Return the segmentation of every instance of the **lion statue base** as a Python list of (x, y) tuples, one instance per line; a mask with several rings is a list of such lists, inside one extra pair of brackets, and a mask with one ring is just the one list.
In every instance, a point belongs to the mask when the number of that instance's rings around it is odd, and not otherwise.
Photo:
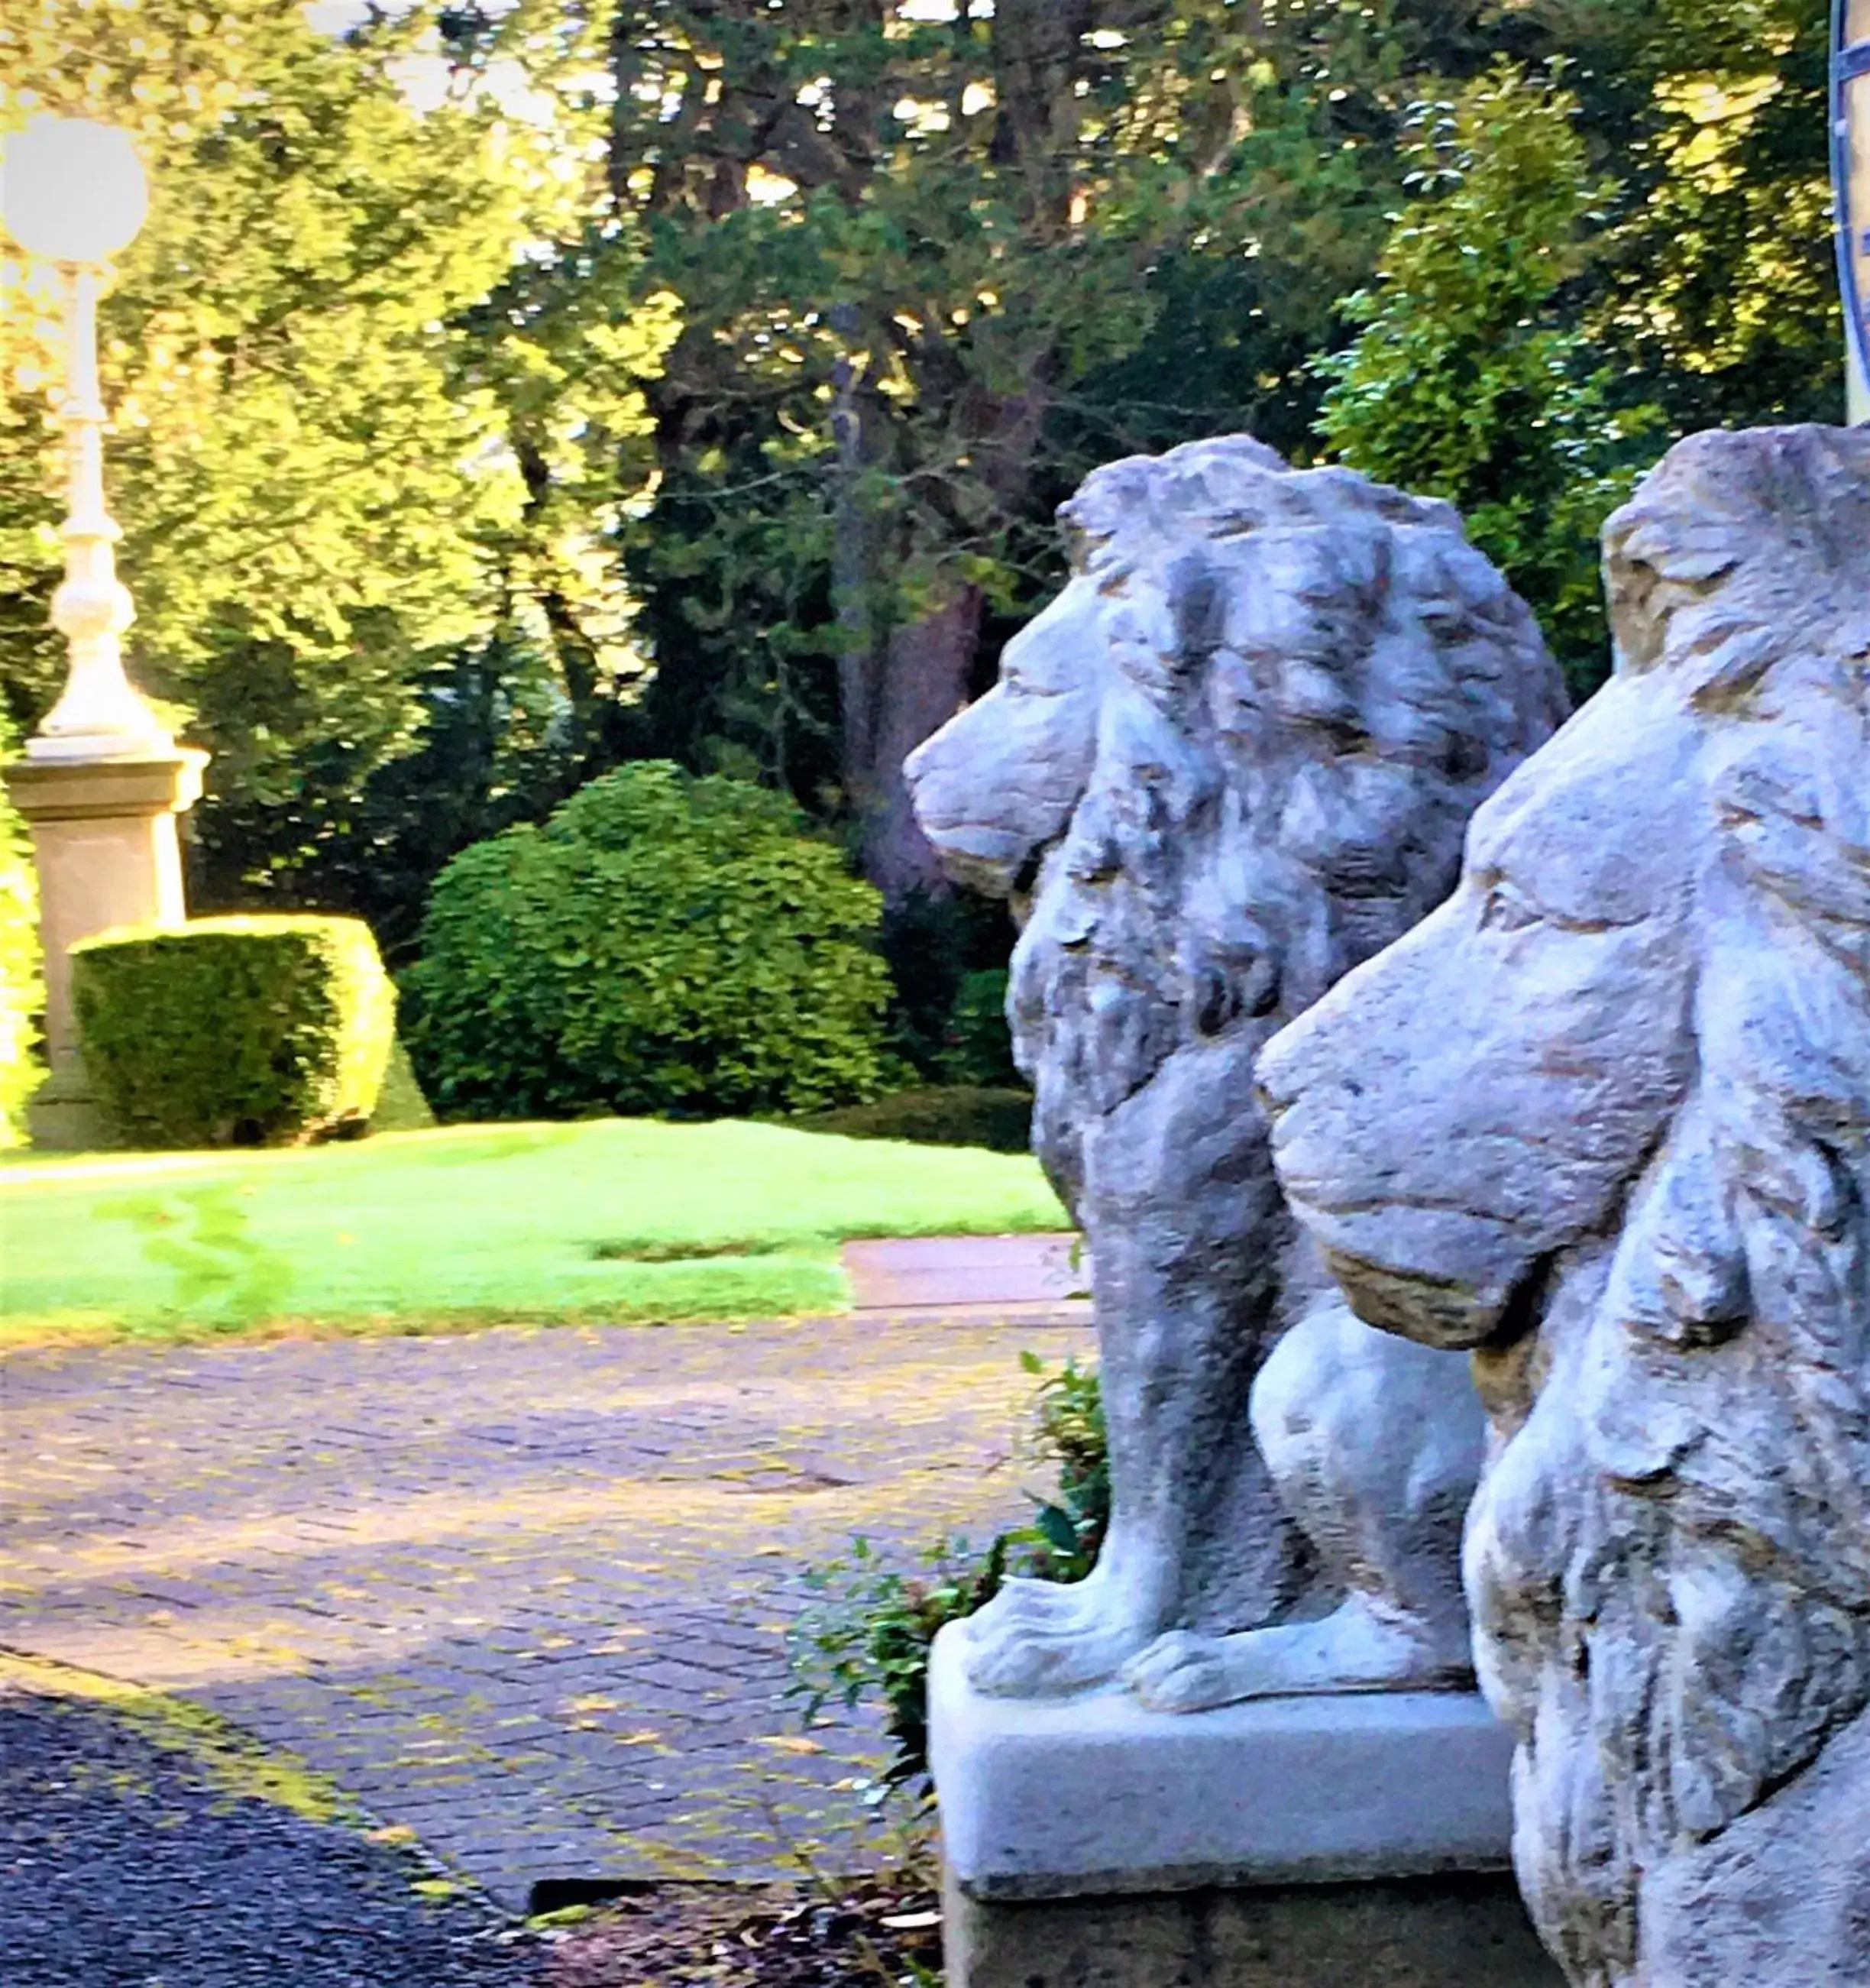
[(1612, 682), (1475, 816), (1460, 889), (1417, 930), (1345, 981), (1267, 1049), (1259, 1069), (1285, 1191), (1360, 1317), (1431, 1347), (1470, 1348), (1494, 1428), (1489, 1463), (1468, 1524), (1466, 1565), (1482, 1687), (1515, 1736), (1515, 1864), (1534, 1922), (1576, 1988), (1808, 1988), (1870, 1983), (1870, 432), (1813, 427), (1699, 435), (1677, 446), (1606, 529), (1606, 565), (1618, 665)]
[(1253, 1089), (1255, 1058), (1273, 1033), (1426, 914), (1454, 884), (1469, 816), (1560, 721), (1563, 685), (1530, 614), (1442, 503), (1409, 497), (1341, 468), (1295, 472), (1257, 442), (1233, 437), (1098, 471), (1061, 513), (1073, 552), (1069, 583), (1004, 651), (998, 685), (917, 750), (906, 768), (921, 827), (955, 879), (1011, 898), (1021, 925), (1008, 1004), (1017, 1059), (1035, 1087), (1034, 1148), (1090, 1241), (1114, 1513), (1099, 1566), (1077, 1585), (1014, 1581), (970, 1623), (967, 1675), (977, 1691), (1011, 1696), (1074, 1692), (1123, 1676), (1151, 1707), (1180, 1712), (1269, 1693), (1466, 1685), (1473, 1674), (1458, 1561), (1460, 1519), (1480, 1469), (1484, 1419), (1460, 1361), (1389, 1339), (1352, 1317), (1285, 1206)]

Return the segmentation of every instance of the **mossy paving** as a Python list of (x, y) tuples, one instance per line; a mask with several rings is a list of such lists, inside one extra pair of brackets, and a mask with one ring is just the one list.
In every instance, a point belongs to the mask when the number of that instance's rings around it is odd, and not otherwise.
[(874, 1764), (873, 1732), (855, 1721), (803, 1736), (784, 1699), (784, 1635), (808, 1563), (835, 1554), (854, 1531), (913, 1542), (947, 1527), (983, 1534), (1024, 1508), (1011, 1445), (1027, 1382), (1018, 1352), (1082, 1350), (1082, 1327), (859, 1317), (766, 1325), (496, 1331), (464, 1337), (42, 1351), (0, 1363), (8, 1526), (0, 1559), (0, 1645), (176, 1696), (290, 1753), (309, 1776), (406, 1827), (510, 1906), (541, 1878), (768, 1878), (862, 1857), (854, 1780)]

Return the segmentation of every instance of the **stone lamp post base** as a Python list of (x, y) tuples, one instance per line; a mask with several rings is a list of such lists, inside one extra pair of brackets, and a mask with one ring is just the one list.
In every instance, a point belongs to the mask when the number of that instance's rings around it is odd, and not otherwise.
[(33, 1144), (57, 1150), (83, 1150), (109, 1142), (84, 1074), (71, 997), (69, 948), (79, 940), (116, 926), (139, 924), (181, 925), (186, 916), (176, 818), (199, 797), (208, 754), (195, 749), (177, 748), (144, 756), (79, 760), (22, 759), (5, 769), (5, 786), (31, 832), (38, 876), (46, 999), (46, 1037), (50, 1075), (28, 1108)]

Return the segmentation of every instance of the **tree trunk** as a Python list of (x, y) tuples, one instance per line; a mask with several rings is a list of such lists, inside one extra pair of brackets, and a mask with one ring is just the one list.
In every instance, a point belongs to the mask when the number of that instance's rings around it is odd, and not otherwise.
[[(888, 407), (847, 360), (835, 377), (833, 418), (839, 458), (833, 575), (841, 628), (840, 688), (846, 789), (858, 823), (863, 870), (893, 907), (917, 891), (947, 891), (934, 854), (915, 822), (902, 771), (903, 759), (966, 702), (980, 637), (983, 603), (978, 587), (955, 581), (918, 620), (883, 630), (877, 604), (887, 587), (886, 564), (899, 551), (865, 515), (858, 485), (868, 469), (889, 463)], [(1049, 239), (1070, 225), (1074, 142), (1080, 109), (1075, 83), (1084, 36), (1095, 22), (1092, 0), (1001, 0), (994, 19), (994, 64), (1002, 110), (991, 148), (997, 160), (1018, 176), (1024, 226), (1035, 237)], [(937, 347), (923, 350), (925, 392), (950, 394), (979, 475), (1009, 516), (1024, 504), (1055, 356), (1048, 343), (1030, 354), (1019, 390), (988, 395), (963, 378), (942, 381)], [(849, 346), (856, 344), (862, 314), (849, 302), (833, 308), (829, 321)]]
[[(839, 639), (839, 695), (845, 789), (858, 834), (861, 867), (893, 908), (917, 893), (944, 895), (949, 887), (914, 817), (902, 769), (904, 759), (965, 703), (981, 631), (981, 600), (978, 588), (957, 583), (916, 620), (892, 625), (887, 609), (891, 535), (870, 512), (859, 487), (865, 472), (886, 455), (888, 415), (879, 396), (867, 389), (856, 361), (841, 359), (834, 375), (833, 428), (837, 451), (833, 578)], [(844, 303), (829, 313), (831, 324), (848, 341), (854, 340), (859, 323), (856, 307)]]
[(982, 601), (978, 588), (961, 585), (941, 604), (916, 620), (893, 628), (882, 647), (872, 685), (872, 704), (866, 730), (872, 754), (862, 791), (862, 844), (864, 872), (893, 906), (919, 892), (941, 895), (949, 889), (931, 847), (915, 820), (903, 767), (907, 756), (956, 713), (965, 702), (980, 635)]

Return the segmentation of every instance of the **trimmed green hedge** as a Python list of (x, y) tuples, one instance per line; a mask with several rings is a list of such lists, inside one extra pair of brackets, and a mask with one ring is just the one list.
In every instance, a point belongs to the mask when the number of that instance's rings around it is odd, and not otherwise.
[(394, 1033), (395, 996), (368, 926), (356, 918), (298, 915), (214, 918), (174, 928), (123, 928), (80, 942), (73, 951), (74, 1002), (87, 1074), (112, 1130), (127, 1146), (167, 1148), (290, 1144), (364, 1128), (376, 1103)]
[(383, 1081), (369, 1121), (371, 1132), (421, 1131), (434, 1128), (437, 1121), (416, 1077), (406, 1049), (399, 1037), (392, 1045)]
[(1033, 1100), (1031, 1091), (1009, 1087), (954, 1086), (924, 1088), (892, 1094), (873, 1102), (798, 1117), (791, 1121), (798, 1129), (856, 1139), (886, 1140), (939, 1145), (983, 1148), (1004, 1153), (1028, 1152)]
[(422, 958), (402, 978), (404, 1040), (427, 1098), (443, 1117), (572, 1117), (588, 1113), (744, 1114), (817, 1110), (873, 1096), (883, 1084), (887, 969), (876, 950), (881, 901), (786, 796), (733, 779), (692, 777), (667, 762), (631, 764), (581, 789), (542, 827), (517, 827), (456, 857), (435, 882), (421, 932)]

